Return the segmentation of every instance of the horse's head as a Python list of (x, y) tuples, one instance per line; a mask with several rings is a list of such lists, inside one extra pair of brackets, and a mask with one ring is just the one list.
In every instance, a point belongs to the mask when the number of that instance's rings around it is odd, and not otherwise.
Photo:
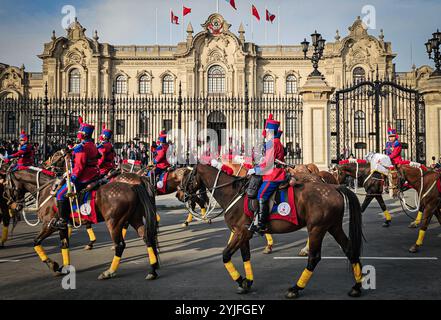
[(177, 186), (177, 191), (176, 196), (179, 201), (184, 202), (189, 201), (191, 197), (195, 195), (197, 191), (201, 188), (202, 184), (200, 178), (197, 174), (197, 166), (192, 167), (188, 167), (184, 172), (180, 183), (178, 187)]
[(24, 205), (23, 201), (24, 195), (26, 191), (23, 184), (18, 180), (17, 180), (15, 176), (15, 172), (8, 170), (5, 176), (2, 180), (3, 190), (3, 198), (7, 201), (7, 205), (13, 210), (20, 211)]
[(67, 150), (60, 150), (56, 152), (43, 163), (44, 168), (49, 170), (53, 169), (58, 170), (64, 170), (65, 166), (65, 158)]
[(389, 184), (390, 196), (395, 199), (399, 197), (398, 196), (401, 191), (402, 187), (406, 180), (403, 166), (401, 165), (397, 165), (397, 167), (391, 168), (389, 170)]

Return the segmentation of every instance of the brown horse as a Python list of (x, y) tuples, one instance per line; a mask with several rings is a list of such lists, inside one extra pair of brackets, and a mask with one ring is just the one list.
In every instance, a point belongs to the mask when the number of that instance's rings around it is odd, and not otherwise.
[(344, 184), (348, 176), (351, 177), (360, 183), (366, 191), (366, 195), (361, 208), (363, 213), (367, 208), (373, 199), (376, 199), (382, 210), (385, 218), (383, 225), (383, 227), (389, 227), (392, 221), (392, 218), (387, 208), (382, 195), (386, 177), (385, 175), (377, 171), (371, 172), (371, 167), (369, 163), (349, 163), (338, 165), (336, 169), (338, 184)]
[[(362, 244), (362, 225), (360, 205), (356, 195), (345, 187), (312, 182), (298, 185), (294, 187), (299, 224), (295, 225), (284, 221), (273, 220), (268, 223), (268, 233), (290, 233), (307, 227), (310, 241), (310, 249), (307, 266), (296, 285), (288, 290), (286, 298), (297, 298), (301, 290), (305, 288), (312, 275), (314, 270), (321, 258), (321, 247), (324, 236), (328, 232), (334, 237), (352, 264), (356, 283), (348, 294), (353, 297), (361, 296), (362, 271), (359, 258)], [(237, 293), (247, 293), (251, 288), (253, 281), (253, 274), (250, 259), (250, 240), (253, 236), (247, 227), (253, 222), (244, 212), (244, 195), (248, 179), (232, 177), (222, 172), (219, 177), (218, 186), (215, 193), (215, 198), (225, 212), (225, 220), (229, 228), (234, 234), (223, 252), (223, 262), (232, 279), (239, 285)], [(196, 187), (203, 183), (211, 192), (218, 173), (217, 169), (207, 165), (198, 164), (185, 182), (182, 197), (187, 197), (196, 192)], [(245, 269), (246, 279), (242, 278), (230, 259), (238, 249), (240, 249)], [(342, 227), (345, 203), (345, 195), (348, 199), (350, 220), (349, 225), (349, 240), (345, 234)]]
[(424, 237), (431, 220), (434, 214), (441, 225), (441, 215), (440, 211), (441, 207), (441, 173), (434, 171), (423, 171), (418, 168), (408, 165), (397, 165), (396, 169), (390, 172), (391, 187), (394, 198), (398, 198), (401, 192), (407, 187), (405, 183), (418, 192), (419, 202), (419, 208), (422, 209), (423, 215), (418, 237), (416, 242), (408, 251), (415, 254), (423, 244)]
[[(110, 268), (100, 275), (98, 279), (109, 279), (115, 276), (125, 247), (125, 243), (122, 234), (123, 226), (128, 222), (138, 233), (147, 245), (151, 269), (146, 278), (150, 280), (158, 278), (156, 271), (159, 266), (157, 258), (157, 232), (156, 209), (153, 190), (147, 182), (141, 185), (133, 186), (119, 181), (102, 186), (97, 190), (95, 206), (98, 214), (105, 222), (115, 246), (115, 254)], [(38, 207), (38, 216), (43, 223), (42, 230), (34, 240), (34, 249), (40, 258), (54, 273), (58, 274), (63, 270), (58, 264), (47, 256), (42, 246), (42, 242), (56, 231), (52, 225), (58, 214), (55, 209), (55, 198), (51, 193), (51, 187), (55, 181), (54, 177), (43, 174), (38, 176), (35, 171), (23, 170), (7, 173), (6, 190), (5, 194), (9, 201), (21, 205), (26, 192), (36, 195)], [(69, 243), (68, 230), (59, 230), (62, 250), (63, 266), (70, 266)]]

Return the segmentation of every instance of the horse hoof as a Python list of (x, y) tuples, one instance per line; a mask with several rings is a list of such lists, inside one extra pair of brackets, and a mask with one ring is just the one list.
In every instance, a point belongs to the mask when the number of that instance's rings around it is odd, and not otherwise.
[(112, 272), (108, 270), (106, 270), (106, 271), (99, 275), (98, 280), (107, 280), (115, 277), (116, 276), (116, 272)]
[(249, 289), (248, 288), (244, 288), (241, 286), (239, 286), (236, 291), (236, 293), (240, 295), (249, 293)]
[(188, 227), (189, 223), (187, 221), (183, 223), (182, 226), (183, 227), (185, 228)]
[(88, 251), (93, 249), (93, 245), (86, 245), (84, 249), (84, 250)]
[(409, 250), (410, 253), (417, 253), (419, 250), (419, 246), (417, 245), (413, 245)]
[(413, 229), (418, 227), (419, 224), (415, 223), (416, 222), (412, 222), (408, 225), (408, 229), (409, 228)]
[(272, 252), (272, 245), (267, 245), (264, 250), (263, 253), (266, 254), (271, 254)]
[(355, 298), (357, 298), (361, 296), (361, 289), (359, 288), (354, 286), (348, 293), (348, 296)]
[(300, 294), (299, 290), (298, 289), (294, 287), (295, 288), (290, 288), (285, 295), (285, 298), (288, 299), (295, 299), (299, 298)]
[(390, 227), (391, 221), (385, 221), (382, 226), (382, 227), (386, 228)]
[(309, 249), (307, 248), (303, 248), (298, 254), (298, 256), (305, 257), (309, 255)]
[(48, 267), (51, 271), (57, 275), (60, 273), (60, 269), (61, 269), (58, 263), (49, 259), (46, 263)]
[(3, 242), (1, 243), (0, 244), (0, 249), (6, 248), (5, 247), (5, 246)]
[(159, 277), (157, 273), (155, 272), (151, 273), (153, 272), (149, 273), (146, 277), (145, 280), (155, 280)]
[(111, 249), (113, 251), (115, 251), (115, 246), (112, 246)]

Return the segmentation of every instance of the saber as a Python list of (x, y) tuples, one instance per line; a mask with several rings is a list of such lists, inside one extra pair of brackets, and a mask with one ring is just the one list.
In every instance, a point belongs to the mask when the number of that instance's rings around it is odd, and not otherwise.
[[(73, 226), (76, 230), (82, 226), (81, 216), (79, 211), (80, 209), (75, 185), (72, 185), (71, 179), (70, 170), (72, 166), (71, 161), (71, 157), (68, 157), (67, 161), (65, 161), (66, 171), (66, 181), (68, 190), (67, 195), (69, 202), (72, 215), (72, 220)], [(74, 201), (75, 201), (77, 208), (78, 214), (79, 224), (76, 224), (75, 219), (74, 213), (76, 212), (74, 209)], [(69, 169), (69, 165), (70, 163), (70, 167)]]

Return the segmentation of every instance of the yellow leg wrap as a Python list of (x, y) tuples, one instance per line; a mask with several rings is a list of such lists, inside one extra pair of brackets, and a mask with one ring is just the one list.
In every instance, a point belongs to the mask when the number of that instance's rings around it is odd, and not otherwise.
[(253, 281), (254, 279), (251, 263), (250, 261), (246, 261), (245, 263), (244, 261), (244, 267), (246, 275), (246, 278), (249, 280)]
[(157, 259), (154, 251), (152, 247), (148, 247), (148, 250), (147, 248), (149, 259), (150, 265), (153, 265), (157, 263)]
[(265, 234), (265, 235), (267, 242), (268, 245), (272, 246), (274, 242), (273, 243), (273, 239), (271, 235), (272, 234)]
[(1, 243), (3, 244), (7, 241), (8, 237), (9, 228), (5, 226), (3, 226), (2, 231)]
[(234, 234), (234, 232), (231, 232), (228, 242), (228, 245), (230, 243), (233, 238)]
[(313, 272), (308, 270), (309, 269), (305, 269), (302, 274), (297, 283), (297, 286), (302, 289), (305, 288), (313, 274)]
[(9, 211), (9, 215), (12, 219), (13, 218), (16, 212), (12, 209), (7, 210)]
[(68, 236), (70, 239), (73, 231), (73, 230), (72, 226), (68, 226)]
[(229, 262), (224, 264), (225, 266), (225, 267), (233, 280), (235, 281), (239, 279), (240, 278), (240, 274), (239, 273), (236, 269), (232, 262), (231, 261)]
[(39, 245), (34, 247), (35, 252), (37, 253), (42, 262), (44, 262), (48, 260), (48, 258), (44, 250), (41, 245)]
[(423, 213), (420, 211), (419, 211), (415, 220), (415, 224), (418, 225), (420, 224), (422, 219)]
[(87, 231), (87, 232), (89, 236), (90, 241), (94, 242), (95, 240), (96, 242), (96, 237), (94, 232), (92, 228), (88, 228)]
[(306, 244), (306, 246), (308, 249), (309, 251), (309, 243), (310, 245), (309, 237)]
[(385, 212), (384, 210), (384, 215), (387, 221), (391, 221), (392, 219), (392, 218), (388, 210), (386, 210)]
[(70, 265), (70, 256), (69, 249), (62, 249), (61, 252), (62, 250), (63, 266), (67, 266)]
[(157, 223), (158, 221), (159, 223), (161, 219), (159, 214), (156, 214)]
[(127, 229), (125, 228), (123, 228), (122, 231), (122, 236), (124, 240), (125, 238), (127, 233)]
[(201, 211), (201, 216), (204, 217), (206, 216), (206, 208), (202, 208)]
[(122, 257), (114, 256), (112, 263), (110, 267), (110, 271), (112, 272), (116, 272), (119, 266), (119, 265), (121, 258)]
[(354, 277), (357, 283), (361, 283), (362, 281), (362, 272), (360, 263), (356, 263), (352, 265), (353, 269), (353, 271)]
[(416, 242), (416, 245), (420, 246), (424, 243), (423, 242), (425, 235), (425, 231), (423, 230), (419, 230), (419, 234), (418, 238)]
[(193, 218), (193, 216), (190, 212), (187, 217), (186, 222), (188, 223), (192, 222)]

